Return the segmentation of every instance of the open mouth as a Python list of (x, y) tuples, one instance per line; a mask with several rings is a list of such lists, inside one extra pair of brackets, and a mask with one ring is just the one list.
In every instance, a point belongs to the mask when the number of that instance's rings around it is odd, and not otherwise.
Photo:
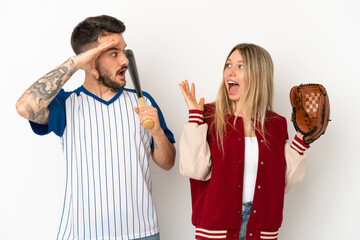
[(121, 79), (125, 79), (125, 72), (126, 72), (128, 68), (126, 67), (121, 68), (117, 73), (117, 76), (120, 76)]
[(233, 94), (236, 93), (240, 86), (237, 82), (231, 81), (226, 82), (228, 83), (228, 92), (229, 94)]

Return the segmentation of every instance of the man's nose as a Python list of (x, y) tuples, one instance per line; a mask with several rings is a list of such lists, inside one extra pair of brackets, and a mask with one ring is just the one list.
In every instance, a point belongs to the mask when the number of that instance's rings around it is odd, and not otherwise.
[(120, 58), (120, 65), (128, 65), (129, 64), (129, 60), (127, 58), (124, 53), (123, 53), (121, 57)]

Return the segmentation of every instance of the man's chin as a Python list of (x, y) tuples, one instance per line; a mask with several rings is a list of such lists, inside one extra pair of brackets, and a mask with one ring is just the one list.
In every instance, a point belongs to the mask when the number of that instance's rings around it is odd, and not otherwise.
[(126, 83), (126, 82), (125, 78), (118, 78), (112, 79), (106, 76), (102, 76), (97, 80), (104, 86), (110, 88), (113, 92), (117, 92), (121, 89), (125, 87)]
[(124, 88), (126, 84), (125, 83), (123, 84), (103, 84), (104, 86), (108, 88), (112, 91), (114, 92), (118, 92), (120, 89)]
[(125, 87), (127, 82), (126, 81), (125, 79), (122, 79), (120, 83), (118, 84), (120, 88), (120, 89)]
[(113, 92), (117, 92), (125, 87), (125, 84), (124, 84), (120, 86), (108, 86)]

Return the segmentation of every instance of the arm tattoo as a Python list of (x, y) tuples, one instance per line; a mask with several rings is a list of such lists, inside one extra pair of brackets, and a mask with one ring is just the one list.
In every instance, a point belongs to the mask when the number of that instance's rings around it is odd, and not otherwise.
[(30, 120), (37, 123), (42, 124), (48, 123), (47, 122), (49, 115), (49, 110), (46, 106), (36, 113), (35, 112), (31, 106), (30, 104), (25, 103), (26, 106), (25, 106), (27, 113), (28, 111), (29, 116), (29, 120)]
[(40, 123), (43, 123), (47, 121), (49, 114), (48, 106), (52, 100), (57, 94), (66, 82), (76, 71), (73, 60), (69, 59), (63, 64), (45, 75), (37, 81), (31, 86), (28, 89), (25, 93), (20, 99), (31, 97), (32, 101), (36, 106), (24, 102), (26, 111), (29, 115), (29, 120)]

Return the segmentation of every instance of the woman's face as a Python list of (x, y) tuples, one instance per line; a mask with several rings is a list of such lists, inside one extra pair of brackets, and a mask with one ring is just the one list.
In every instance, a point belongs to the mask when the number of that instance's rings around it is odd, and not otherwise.
[(241, 55), (239, 51), (235, 50), (229, 57), (226, 62), (225, 67), (224, 73), (223, 73), (225, 84), (229, 98), (233, 101), (237, 101), (241, 98), (240, 97), (244, 91), (246, 82), (245, 79), (245, 75), (246, 75), (244, 63)]

